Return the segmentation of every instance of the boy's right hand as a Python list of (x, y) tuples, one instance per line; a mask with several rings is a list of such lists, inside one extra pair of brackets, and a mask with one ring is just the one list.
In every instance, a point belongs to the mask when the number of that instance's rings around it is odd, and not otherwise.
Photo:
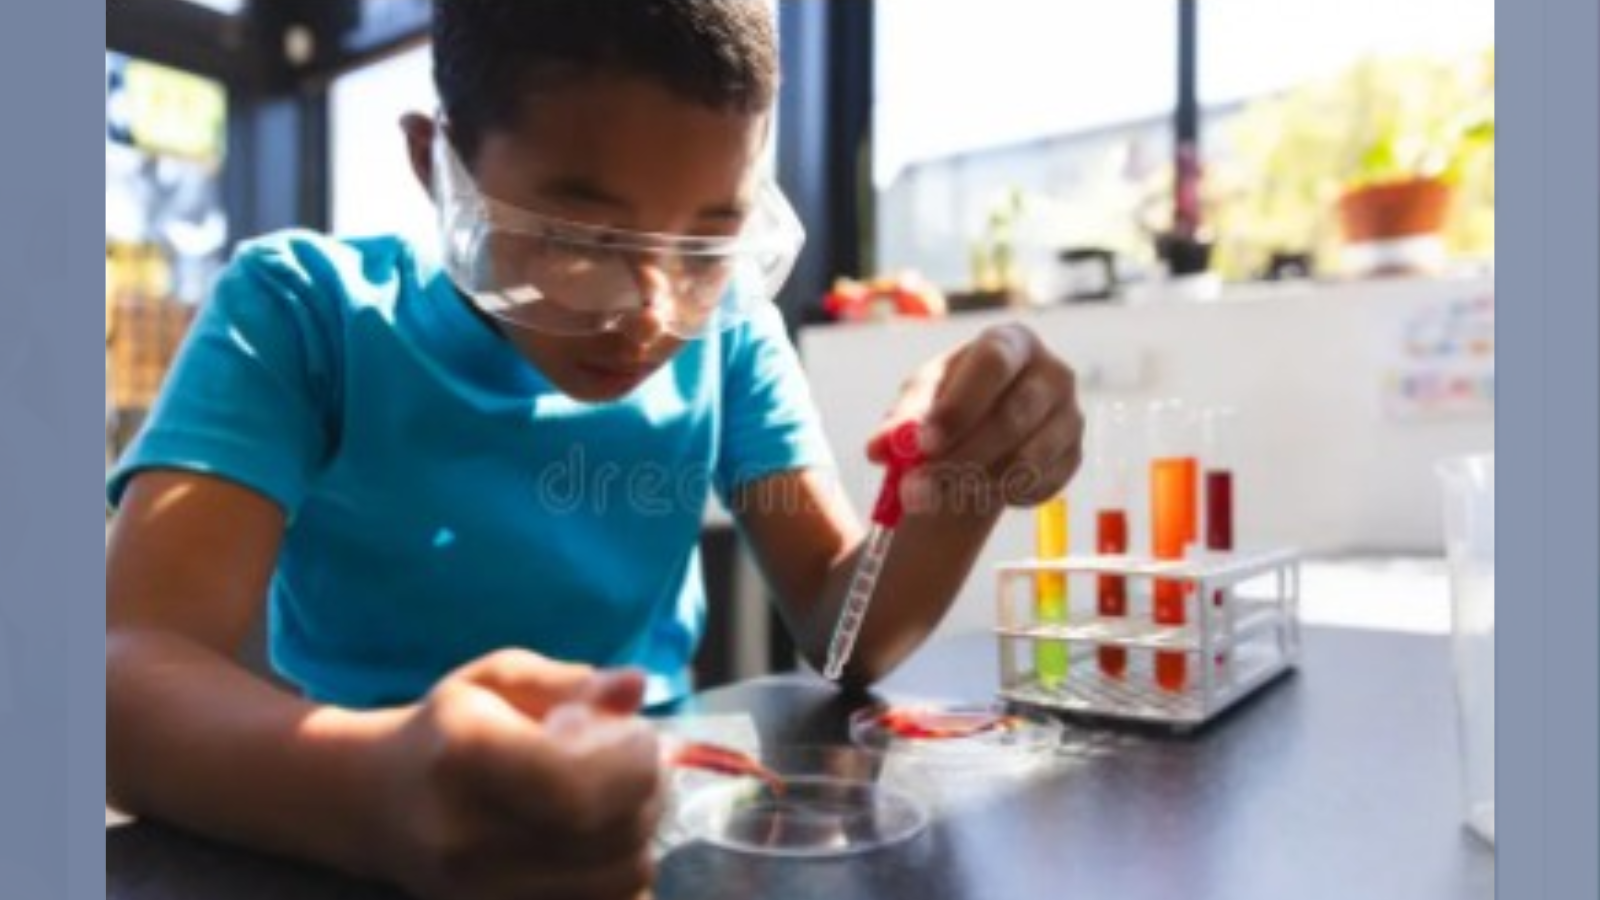
[(643, 695), (643, 678), (636, 672), (607, 671), (557, 662), (527, 651), (507, 650), (488, 655), (449, 674), (408, 714), (387, 762), (390, 803), (386, 805), (381, 867), (404, 887), (424, 898), (590, 898), (620, 900), (646, 894), (654, 873), (649, 849), (663, 802), (656, 733), (636, 713)]

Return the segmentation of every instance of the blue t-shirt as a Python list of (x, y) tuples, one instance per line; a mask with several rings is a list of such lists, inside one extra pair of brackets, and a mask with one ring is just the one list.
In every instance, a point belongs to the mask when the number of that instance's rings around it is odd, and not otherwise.
[(646, 669), (648, 704), (676, 699), (691, 688), (688, 668), (703, 629), (705, 601), (697, 548), (709, 496), (776, 472), (832, 463), (797, 357), (774, 307), (733, 329), (693, 341), (626, 398), (592, 405), (567, 398), (469, 310), (437, 265), (394, 238), (343, 241), (293, 230), (247, 243), (226, 270), (183, 347), (145, 429), (109, 478), (109, 495), (116, 504), (131, 474), (154, 467), (204, 472), (251, 488), (281, 505), (289, 521), (269, 593), (271, 655), (275, 668), (317, 700), (359, 707), (412, 701), (452, 668), (494, 649), (518, 645), (558, 659)]

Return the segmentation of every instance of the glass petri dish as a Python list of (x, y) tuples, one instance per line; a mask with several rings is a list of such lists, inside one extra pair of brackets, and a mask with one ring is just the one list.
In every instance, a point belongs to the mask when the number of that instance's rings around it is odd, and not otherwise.
[(928, 824), (928, 810), (909, 793), (878, 780), (882, 757), (859, 748), (840, 745), (825, 747), (781, 747), (761, 752), (759, 761), (783, 778), (781, 791), (753, 779), (702, 780), (676, 809), (677, 823), (685, 837), (734, 851), (769, 856), (802, 857), (843, 856), (868, 852), (906, 841), (921, 833)]

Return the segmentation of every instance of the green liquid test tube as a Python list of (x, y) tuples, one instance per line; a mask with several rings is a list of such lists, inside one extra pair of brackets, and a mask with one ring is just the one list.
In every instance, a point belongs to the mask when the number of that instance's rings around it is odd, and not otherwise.
[[(1068, 507), (1065, 496), (1057, 496), (1036, 508), (1036, 555), (1040, 560), (1057, 559), (1067, 556), (1069, 547)], [(1035, 618), (1041, 624), (1065, 624), (1068, 620), (1068, 578), (1064, 572), (1038, 572), (1035, 578)], [(1068, 645), (1063, 639), (1039, 639), (1034, 642), (1035, 671), (1040, 685), (1046, 688), (1058, 688), (1065, 682), (1069, 666)]]

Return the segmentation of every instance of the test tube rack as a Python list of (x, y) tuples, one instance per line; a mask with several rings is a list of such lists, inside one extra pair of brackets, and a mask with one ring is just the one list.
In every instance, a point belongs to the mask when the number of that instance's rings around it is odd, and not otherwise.
[[(1300, 553), (1291, 547), (1219, 554), (1202, 559), (1160, 560), (1129, 555), (1082, 555), (1008, 562), (998, 565), (999, 697), (1017, 704), (1090, 717), (1163, 724), (1181, 732), (1195, 729), (1298, 665), (1301, 646), (1299, 623)], [(1064, 620), (1040, 621), (1033, 604), (1037, 574), (1066, 573), (1074, 600)], [(1184, 625), (1158, 625), (1151, 617), (1151, 596), (1157, 579), (1193, 585), (1186, 593)], [(1128, 608), (1125, 616), (1101, 616), (1094, 610), (1094, 575), (1120, 575), (1126, 579)], [(1184, 653), (1188, 661), (1186, 683), (1178, 690), (1157, 685), (1150, 660), (1159, 651)], [(1042, 680), (1032, 665), (1035, 647), (1045, 641), (1069, 645), (1065, 677)], [(1096, 647), (1125, 647), (1128, 668), (1118, 676), (1102, 672)]]

